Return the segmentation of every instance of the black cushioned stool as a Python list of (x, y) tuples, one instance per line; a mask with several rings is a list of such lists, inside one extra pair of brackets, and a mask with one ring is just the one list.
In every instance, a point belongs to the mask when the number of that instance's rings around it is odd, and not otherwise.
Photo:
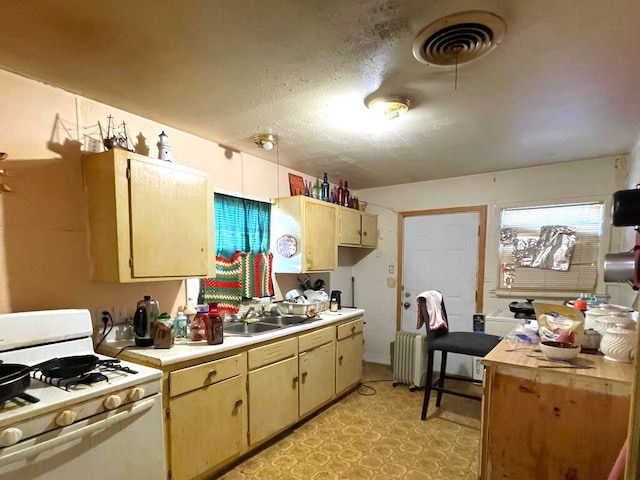
[[(501, 338), (497, 336), (482, 333), (464, 332), (449, 332), (448, 328), (441, 328), (434, 330), (429, 330), (429, 316), (424, 298), (419, 298), (419, 304), (427, 330), (427, 374), (421, 419), (426, 421), (429, 398), (432, 390), (437, 391), (436, 407), (440, 406), (443, 393), (450, 394), (481, 401), (481, 397), (461, 392), (452, 391), (445, 388), (445, 378), (452, 378), (472, 382), (475, 380), (456, 377), (446, 376), (446, 362), (448, 353), (454, 353), (479, 357), (484, 357), (500, 342)], [(435, 351), (441, 351), (441, 366), (439, 378), (434, 382), (433, 378), (434, 356)], [(446, 312), (443, 307), (443, 312), (446, 318)]]

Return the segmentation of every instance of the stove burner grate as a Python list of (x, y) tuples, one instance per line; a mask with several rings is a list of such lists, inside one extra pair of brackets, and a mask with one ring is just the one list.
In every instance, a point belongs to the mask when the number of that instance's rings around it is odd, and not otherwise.
[(89, 385), (103, 381), (108, 381), (108, 377), (99, 372), (91, 372), (72, 377), (64, 378), (55, 378), (47, 376), (38, 371), (33, 371), (32, 377), (42, 382), (59, 388), (68, 391), (80, 384)]

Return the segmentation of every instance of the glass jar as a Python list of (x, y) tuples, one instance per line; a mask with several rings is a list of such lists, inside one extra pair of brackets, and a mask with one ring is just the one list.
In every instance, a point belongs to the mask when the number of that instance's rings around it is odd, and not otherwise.
[(208, 318), (209, 310), (208, 305), (198, 305), (196, 314), (191, 323), (189, 328), (190, 336), (190, 341), (201, 341), (206, 339), (206, 322)]

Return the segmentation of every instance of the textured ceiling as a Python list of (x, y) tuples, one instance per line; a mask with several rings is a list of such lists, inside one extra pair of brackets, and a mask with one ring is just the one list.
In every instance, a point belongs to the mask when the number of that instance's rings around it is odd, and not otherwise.
[[(185, 0), (181, 1), (3, 0), (0, 4), (0, 67), (13, 71), (275, 162), (275, 153), (257, 149), (250, 138), (258, 132), (278, 135), (280, 163), (317, 176), (328, 170), (332, 180), (347, 178), (354, 189), (427, 180), (629, 153), (640, 132), (640, 1), (636, 0), (531, 0), (475, 1), (453, 0), (303, 0)], [(413, 40), (423, 28), (446, 15), (468, 10), (485, 10), (504, 18), (508, 29), (501, 45), (484, 57), (457, 68), (426, 66), (412, 56)], [(405, 95), (413, 106), (407, 114), (390, 122), (374, 121), (363, 100), (372, 93)]]

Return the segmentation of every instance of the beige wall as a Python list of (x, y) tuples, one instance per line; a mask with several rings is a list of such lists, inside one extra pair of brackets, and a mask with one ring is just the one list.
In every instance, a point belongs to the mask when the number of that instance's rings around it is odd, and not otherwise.
[[(398, 260), (397, 231), (398, 212), (478, 205), (488, 205), (488, 216), (483, 303), (485, 314), (506, 308), (514, 298), (497, 297), (493, 292), (497, 283), (498, 212), (501, 207), (509, 205), (529, 205), (592, 200), (602, 200), (609, 204), (612, 192), (626, 187), (629, 181), (629, 162), (627, 157), (610, 157), (558, 165), (501, 172), (358, 191), (358, 197), (368, 202), (368, 211), (379, 215), (380, 231), (380, 245), (373, 255), (368, 256), (354, 266), (356, 297), (360, 297), (358, 306), (367, 309), (367, 328), (365, 332), (365, 358), (370, 361), (389, 363), (389, 343), (393, 340), (396, 318), (396, 284), (400, 279), (388, 273), (391, 264), (397, 273)], [(599, 291), (608, 293), (611, 302), (623, 300), (631, 305), (623, 294), (630, 288), (622, 284), (605, 284), (600, 278)], [(605, 227), (605, 248), (615, 251), (621, 251), (621, 231)], [(608, 210), (605, 224), (609, 225)], [(366, 292), (377, 292), (368, 296)]]
[[(247, 194), (263, 199), (289, 195), (287, 169), (245, 153), (230, 153), (229, 158), (218, 144), (85, 98), (0, 70), (0, 97), (2, 108), (2, 121), (0, 125), (0, 150), (10, 155), (1, 167), (14, 173), (13, 177), (1, 178), (14, 192), (0, 194), (0, 312), (63, 308), (89, 308), (96, 321), (95, 311), (102, 307), (127, 307), (129, 315), (143, 295), (149, 294), (158, 299), (161, 309), (175, 313), (178, 305), (184, 304), (184, 282), (179, 281), (126, 284), (93, 282), (91, 276), (86, 208), (82, 183), (80, 143), (84, 143), (85, 135), (99, 136), (97, 122), (105, 123), (109, 114), (127, 123), (130, 135), (137, 144), (142, 139), (149, 149), (149, 156), (156, 158), (158, 134), (163, 130), (169, 135), (174, 162), (211, 172), (215, 183), (227, 191)], [(157, 225), (158, 235), (173, 225)]]

